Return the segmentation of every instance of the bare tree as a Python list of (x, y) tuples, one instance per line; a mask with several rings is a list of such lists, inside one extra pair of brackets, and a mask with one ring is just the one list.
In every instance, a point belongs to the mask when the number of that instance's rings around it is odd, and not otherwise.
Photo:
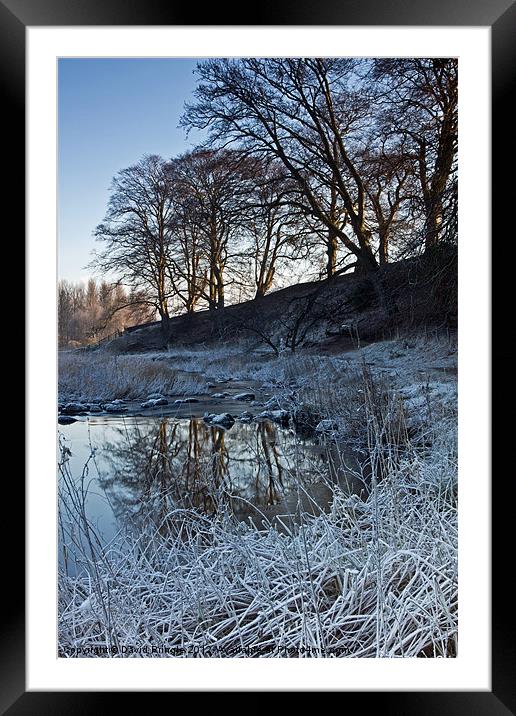
[(109, 284), (104, 281), (99, 284), (93, 279), (89, 279), (85, 289), (83, 283), (71, 283), (63, 280), (58, 283), (58, 343), (60, 347), (91, 344), (109, 336), (129, 326), (150, 320), (153, 316), (154, 309), (143, 302), (141, 295), (128, 294), (120, 284)]
[(456, 59), (444, 58), (412, 58), (392, 60), (383, 59), (375, 61), (373, 78), (385, 82), (386, 95), (383, 101), (386, 123), (392, 134), (406, 137), (411, 147), (410, 151), (416, 163), (420, 192), (424, 213), (424, 249), (433, 249), (443, 236), (443, 229), (446, 222), (445, 209), (448, 198), (453, 195), (456, 184), (458, 129), (458, 64)]
[(389, 250), (391, 242), (404, 222), (406, 222), (411, 212), (410, 203), (414, 196), (414, 165), (411, 159), (398, 149), (390, 150), (384, 146), (378, 150), (369, 150), (364, 153), (362, 161), (365, 187), (369, 201), (371, 216), (370, 224), (373, 226), (378, 238), (378, 252), (380, 265), (386, 264), (389, 260)]
[(58, 338), (60, 346), (66, 346), (72, 339), (72, 323), (74, 316), (74, 309), (72, 301), (72, 286), (67, 280), (60, 280), (58, 286)]
[(225, 273), (229, 256), (231, 241), (245, 224), (245, 202), (251, 191), (249, 162), (238, 153), (230, 150), (197, 150), (181, 156), (172, 165), (172, 173), (175, 190), (189, 199), (188, 212), (183, 214), (183, 219), (188, 222), (184, 228), (188, 231), (191, 241), (195, 238), (196, 246), (195, 253), (196, 257), (204, 256), (207, 264), (206, 280), (201, 281), (204, 291), (202, 295), (207, 299), (210, 310), (223, 308), (225, 304)]
[(249, 237), (249, 246), (242, 254), (242, 258), (251, 267), (256, 299), (263, 296), (272, 288), (277, 272), (286, 261), (292, 261), (299, 257), (304, 249), (309, 228), (302, 211), (298, 207), (290, 205), (292, 194), (297, 192), (297, 188), (285, 174), (285, 170), (279, 163), (256, 162), (255, 175), (253, 179), (254, 187), (246, 208), (246, 224)]
[(187, 313), (193, 313), (197, 305), (204, 298), (208, 280), (208, 266), (206, 258), (204, 236), (199, 224), (197, 210), (197, 201), (188, 183), (183, 182), (182, 171), (182, 162), (179, 158), (171, 161), (167, 168), (171, 175), (171, 190), (173, 194), (175, 210), (171, 224), (172, 244), (167, 270), (172, 292)]
[(284, 351), (294, 352), (302, 345), (311, 329), (324, 318), (328, 318), (328, 295), (331, 290), (331, 281), (317, 283), (307, 291), (300, 294), (283, 298), (273, 319), (270, 314), (261, 310), (260, 304), (251, 304), (247, 310), (229, 319), (234, 329), (248, 332), (257, 336), (278, 356)]
[(141, 292), (144, 296), (143, 301), (154, 306), (163, 322), (164, 328), (168, 325), (170, 289), (166, 270), (170, 260), (173, 202), (170, 187), (170, 179), (163, 160), (157, 155), (148, 155), (132, 166), (119, 172), (112, 181), (112, 191), (105, 220), (95, 230), (95, 237), (106, 245), (104, 250), (96, 254), (90, 266), (105, 273), (112, 273), (134, 292)]
[[(364, 87), (358, 88), (357, 61), (336, 59), (251, 59), (209, 60), (198, 64), (200, 83), (196, 91), (197, 103), (188, 106), (182, 122), (185, 127), (209, 128), (211, 141), (217, 143), (237, 143), (246, 151), (279, 159), (297, 184), (312, 215), (327, 228), (330, 247), (336, 238), (356, 257), (359, 270), (375, 270), (377, 265), (371, 245), (372, 236), (366, 220), (366, 189), (355, 158), (355, 144), (360, 141), (359, 130), (369, 117), (369, 97)], [(335, 253), (331, 250), (329, 256), (328, 273), (332, 273)]]

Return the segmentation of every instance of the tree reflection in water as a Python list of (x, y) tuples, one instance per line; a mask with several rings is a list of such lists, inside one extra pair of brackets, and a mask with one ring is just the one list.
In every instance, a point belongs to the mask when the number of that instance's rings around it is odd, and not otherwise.
[[(266, 515), (295, 509), (288, 495), (299, 498), (299, 486), (303, 484), (303, 491), (312, 489), (314, 505), (324, 499), (324, 487), (321, 483), (321, 476), (329, 473), (327, 460), (294, 435), (266, 421), (247, 425), (237, 424), (229, 431), (206, 425), (201, 419), (181, 420), (164, 418), (159, 421), (127, 424), (116, 428), (113, 437), (102, 446), (103, 462), (100, 479), (116, 517), (131, 526), (141, 526), (150, 520), (164, 530), (170, 527), (169, 515), (179, 508), (195, 508), (209, 516), (221, 509), (228, 509), (240, 520), (257, 514), (253, 506)], [(315, 492), (311, 483), (318, 483)]]

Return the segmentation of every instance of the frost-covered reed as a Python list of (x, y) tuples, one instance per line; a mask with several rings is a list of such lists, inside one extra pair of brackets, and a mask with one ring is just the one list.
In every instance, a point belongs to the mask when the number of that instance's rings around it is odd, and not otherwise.
[(106, 352), (64, 351), (59, 354), (59, 396), (61, 400), (83, 400), (88, 401), (120, 399), (136, 399), (143, 398), (154, 392), (178, 395), (193, 395), (202, 393), (206, 390), (204, 377), (194, 375), (185, 375), (180, 372), (181, 367), (167, 360), (157, 360), (155, 354), (141, 354), (113, 355)]
[(194, 510), (177, 507), (162, 515), (159, 525), (150, 521), (139, 533), (121, 532), (103, 547), (84, 511), (86, 475), (73, 480), (65, 457), (61, 465), (61, 542), (71, 544), (80, 563), (73, 570), (65, 559), (59, 575), (59, 651), (62, 656), (86, 655), (99, 656), (216, 656), (415, 657), (456, 656), (457, 646), (457, 554), (456, 465), (446, 449), (426, 457), (410, 450), (394, 463), (383, 465), (383, 477), (374, 479), (366, 501), (334, 487), (330, 513), (299, 512), (296, 523), (277, 528), (265, 522), (260, 526), (240, 523), (222, 507), (214, 518)]

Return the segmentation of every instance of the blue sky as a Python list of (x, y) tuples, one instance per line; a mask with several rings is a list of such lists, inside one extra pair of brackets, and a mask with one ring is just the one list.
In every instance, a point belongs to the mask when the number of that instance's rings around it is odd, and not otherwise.
[(195, 136), (188, 140), (183, 129), (177, 129), (185, 101), (191, 100), (196, 81), (193, 73), (196, 59), (122, 59), (72, 58), (59, 60), (58, 75), (58, 265), (59, 277), (74, 281), (85, 279), (90, 273), (85, 267), (91, 259), (91, 251), (96, 245), (92, 233), (96, 225), (102, 221), (109, 196), (109, 187), (112, 177), (120, 170), (134, 163), (144, 154), (159, 154), (167, 158), (193, 147)]

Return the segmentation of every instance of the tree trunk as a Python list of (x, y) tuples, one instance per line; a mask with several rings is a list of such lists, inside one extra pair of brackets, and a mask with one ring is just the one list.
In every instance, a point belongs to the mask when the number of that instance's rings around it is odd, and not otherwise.
[(380, 266), (387, 264), (389, 259), (388, 256), (389, 234), (388, 229), (384, 227), (380, 227), (379, 232), (379, 258)]
[(443, 216), (442, 205), (442, 201), (435, 197), (427, 206), (424, 236), (425, 246), (425, 251), (435, 248), (439, 241), (439, 235), (442, 223)]
[(327, 244), (327, 248), (326, 252), (327, 256), (326, 274), (327, 279), (329, 279), (335, 274), (336, 268), (337, 256), (338, 244), (337, 237), (334, 231), (330, 229), (328, 231)]
[(217, 297), (218, 288), (217, 284), (218, 280), (217, 265), (217, 229), (215, 216), (212, 216), (210, 223), (210, 264), (209, 287), (209, 310), (214, 310), (217, 308), (218, 296)]
[(210, 267), (209, 282), (209, 297), (208, 302), (209, 310), (214, 310), (216, 307), (215, 281), (215, 275), (213, 265)]
[(213, 279), (213, 305), (209, 308), (218, 309), (223, 308), (225, 300), (225, 292), (223, 270), (220, 265), (215, 262), (212, 269)]
[(452, 168), (455, 151), (456, 131), (453, 111), (449, 109), (441, 128), (439, 135), (439, 145), (433, 175), (425, 202), (426, 215), (425, 228), (425, 251), (433, 249), (439, 243), (443, 219), (443, 197)]
[(357, 259), (356, 264), (355, 273), (363, 275), (368, 273), (378, 271), (378, 264), (375, 258), (371, 248), (368, 244), (367, 246), (362, 247), (360, 254), (357, 255)]
[(164, 314), (160, 314), (161, 320), (161, 324), (160, 328), (164, 344), (169, 341), (171, 335), (170, 324), (170, 317)]
[[(326, 271), (327, 279), (330, 279), (334, 274), (336, 269), (337, 253), (338, 246), (337, 235), (333, 228), (328, 228), (326, 255), (327, 253), (327, 260)], [(336, 175), (334, 171), (333, 178), (334, 182), (332, 184), (330, 190), (330, 219), (333, 224), (337, 224), (337, 202), (336, 179)], [(333, 150), (335, 157), (338, 153), (338, 148), (337, 141), (334, 139)]]
[(223, 278), (221, 273), (220, 273), (217, 286), (217, 309), (224, 308), (225, 298)]
[(275, 270), (274, 268), (269, 267), (266, 272), (264, 276), (262, 271), (259, 280), (257, 284), (255, 298), (263, 297), (266, 293), (271, 287), (273, 282)]

